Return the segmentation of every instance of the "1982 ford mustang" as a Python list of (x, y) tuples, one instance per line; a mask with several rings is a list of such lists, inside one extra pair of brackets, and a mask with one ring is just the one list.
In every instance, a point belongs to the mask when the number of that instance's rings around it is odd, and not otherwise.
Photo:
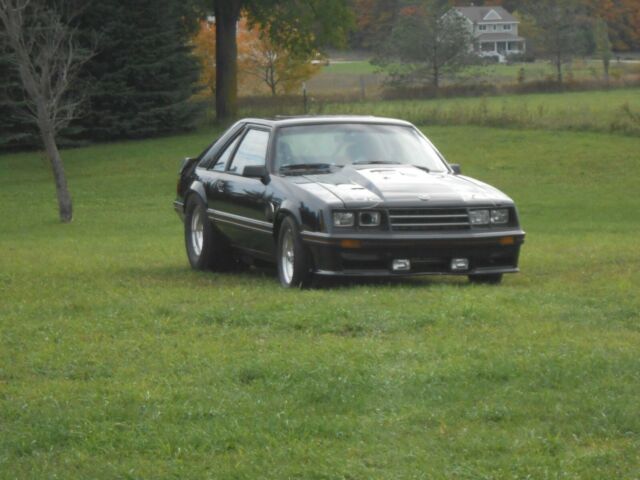
[(273, 119), (245, 119), (236, 123), (198, 157), (185, 159), (179, 173), (175, 209), (184, 222), (186, 251), (191, 265), (197, 269), (222, 269), (239, 260), (267, 261), (276, 263), (280, 281), (284, 287), (306, 286), (314, 275), (353, 276), (387, 276), (429, 274), (466, 275), (474, 282), (499, 283), (504, 273), (517, 273), (519, 252), (525, 236), (513, 201), (497, 189), (461, 174), (459, 165), (449, 164), (426, 137), (409, 122), (384, 118), (349, 116), (321, 116)]

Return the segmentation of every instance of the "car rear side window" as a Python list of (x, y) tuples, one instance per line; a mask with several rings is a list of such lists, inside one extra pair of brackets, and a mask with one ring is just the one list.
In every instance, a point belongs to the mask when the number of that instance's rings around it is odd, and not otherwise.
[(225, 167), (239, 140), (241, 136), (237, 136), (225, 149), (219, 157), (216, 162), (211, 169), (215, 171), (224, 171)]
[(250, 129), (244, 137), (233, 159), (228, 171), (241, 174), (246, 166), (255, 165), (265, 165), (267, 148), (269, 137), (269, 132), (262, 130)]

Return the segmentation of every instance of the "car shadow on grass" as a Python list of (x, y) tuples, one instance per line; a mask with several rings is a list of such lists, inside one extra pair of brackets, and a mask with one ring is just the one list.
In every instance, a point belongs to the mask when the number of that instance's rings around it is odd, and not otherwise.
[[(154, 265), (125, 272), (139, 281), (142, 277), (147, 283), (168, 284), (175, 286), (177, 282), (193, 283), (209, 285), (219, 285), (222, 281), (228, 286), (240, 285), (247, 286), (254, 285), (279, 287), (277, 271), (275, 267), (265, 265), (249, 266), (242, 265), (225, 272), (201, 271), (192, 270), (188, 265)], [(309, 288), (317, 290), (328, 290), (363, 287), (406, 288), (428, 288), (446, 285), (459, 287), (470, 285), (466, 277), (441, 275), (430, 276), (366, 277), (336, 277), (315, 275), (312, 280)]]
[[(410, 276), (384, 277), (354, 276), (348, 277), (315, 275), (312, 280), (309, 288), (321, 290), (326, 290), (359, 287), (383, 287), (422, 288), (439, 285), (465, 286), (469, 284), (466, 277), (461, 277), (441, 275), (429, 276)], [(275, 267), (259, 265), (261, 266), (245, 266), (233, 272), (232, 275), (240, 275), (246, 278), (259, 278), (267, 280), (271, 279), (276, 285), (278, 282), (278, 275)]]

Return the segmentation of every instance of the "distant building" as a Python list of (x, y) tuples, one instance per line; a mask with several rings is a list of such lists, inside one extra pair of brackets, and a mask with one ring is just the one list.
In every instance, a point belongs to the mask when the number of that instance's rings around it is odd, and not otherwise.
[(480, 56), (487, 57), (497, 57), (500, 62), (505, 62), (509, 55), (523, 54), (525, 50), (525, 39), (518, 35), (518, 29), (519, 21), (501, 6), (494, 6), (482, 7), (471, 6), (467, 7), (455, 7), (456, 11), (466, 19), (471, 29), (474, 40), (473, 50)]

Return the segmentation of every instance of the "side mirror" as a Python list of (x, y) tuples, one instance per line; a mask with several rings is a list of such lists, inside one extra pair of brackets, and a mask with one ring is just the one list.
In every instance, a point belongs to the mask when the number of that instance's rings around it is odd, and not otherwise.
[(265, 184), (268, 177), (268, 172), (266, 166), (262, 165), (249, 165), (244, 167), (243, 174), (244, 177), (257, 178), (261, 179)]
[(456, 175), (460, 175), (461, 173), (461, 168), (460, 164), (450, 164), (450, 166), (452, 169), (454, 174)]

